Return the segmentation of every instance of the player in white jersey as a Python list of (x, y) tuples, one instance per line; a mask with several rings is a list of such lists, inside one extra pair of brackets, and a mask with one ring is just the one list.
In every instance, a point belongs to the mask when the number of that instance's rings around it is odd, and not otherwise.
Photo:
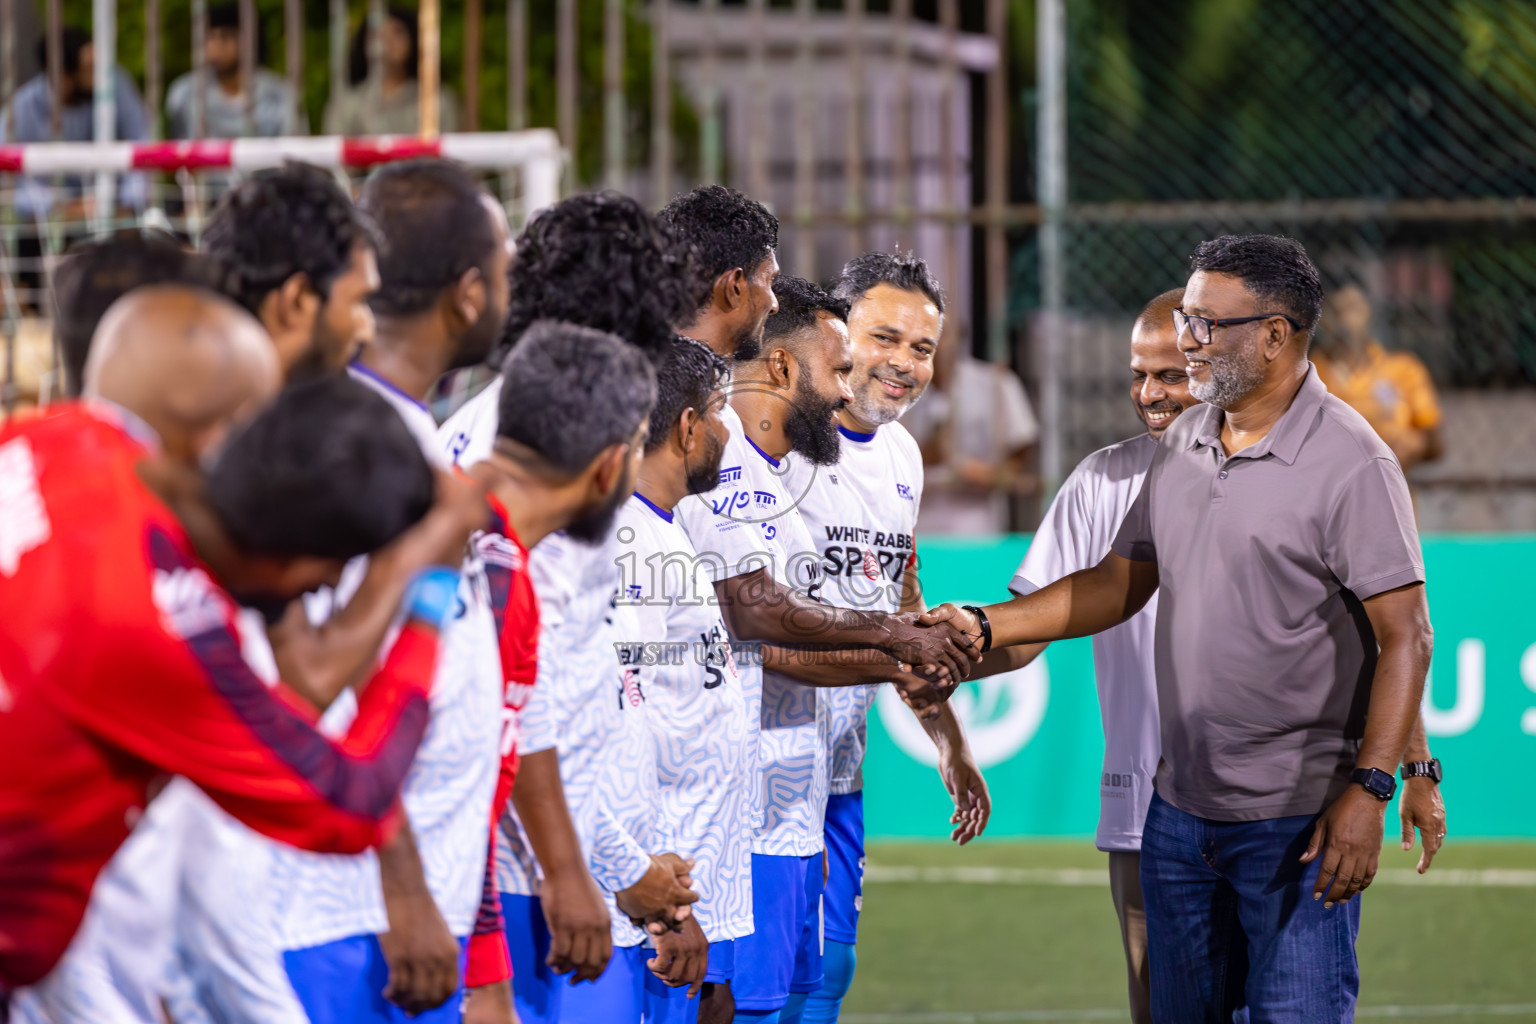
[[(840, 449), (834, 413), (849, 397), (845, 375), (851, 365), (841, 304), (810, 283), (781, 275), (774, 285), (779, 310), (768, 319), (763, 351), (751, 362), (739, 365), (724, 420), (731, 432), (716, 489), (683, 499), (675, 509), (697, 551), (709, 564), (733, 640), (767, 642), (760, 665), (747, 665), (746, 673), (762, 672), (759, 741), (760, 780), (755, 788), (752, 872), (754, 934), (737, 940), (735, 974), (730, 986), (738, 1021), (796, 1021), (803, 996), (821, 985), (819, 904), (825, 868), (822, 831), (827, 791), (826, 717), (817, 687), (847, 685), (901, 675), (899, 656), (961, 676), (969, 656), (954, 636), (924, 635), (896, 617), (878, 612), (828, 609), (816, 603), (822, 586), (820, 556), (784, 484), (783, 460), (793, 449), (820, 466), (835, 462)], [(826, 648), (845, 645), (885, 649), (835, 652)]]
[(696, 1020), (702, 985), (728, 983), (734, 966), (734, 940), (752, 932), (750, 799), (757, 772), (757, 694), (748, 694), (732, 653), (709, 576), (673, 512), (684, 496), (711, 489), (717, 482), (728, 433), (720, 416), (729, 364), (701, 343), (681, 338), (657, 368), (658, 401), (651, 418), (651, 434), (636, 490), (618, 517), (622, 604), (630, 608), (635, 631), (623, 637), (623, 659), (646, 696), (645, 706), (656, 751), (660, 799), (657, 829), (661, 844), (695, 860), (692, 877), (700, 898), (682, 932), (657, 937), (647, 990), (645, 1019), (650, 1024)]
[[(654, 760), (636, 689), (628, 689), (615, 647), (627, 610), (616, 608), (618, 566), (611, 536), (586, 531), (596, 544), (580, 542), (572, 531), (550, 535), (534, 548), (529, 561), (543, 615), (536, 682), (516, 740), (522, 755), (514, 797), (516, 815), (503, 818), (498, 844), (497, 884), (502, 896), (518, 1017), (524, 1022), (627, 1019), (626, 999), (638, 1015), (643, 986), (642, 934), (630, 918), (674, 917), (689, 900), (685, 862), (652, 845), (656, 793), (636, 788), (637, 780), (654, 776)], [(558, 319), (612, 331), (642, 351), (662, 350), (671, 344), (671, 323), (694, 304), (696, 286), (683, 279), (650, 215), (630, 198), (613, 195), (582, 195), (565, 200), (536, 217), (518, 240), (506, 337), (512, 344), (539, 319)], [(496, 411), (505, 383), (499, 379), (447, 421), (438, 435), (447, 452), (462, 465), (484, 457), (496, 437)], [(569, 985), (570, 971), (596, 985)]]
[[(932, 378), (943, 321), (943, 294), (924, 262), (911, 254), (872, 253), (853, 259), (844, 269), (835, 294), (851, 304), (848, 322), (853, 362), (850, 403), (838, 413), (842, 455), (836, 466), (820, 467), (791, 455), (788, 482), (821, 555), (827, 582), (823, 599), (843, 607), (920, 612), (924, 607), (918, 581), (916, 527), (924, 480), (922, 457), (916, 442), (897, 420), (919, 399)], [(862, 788), (867, 714), (877, 690), (873, 685), (826, 690), (823, 697), (828, 709), (830, 782), (825, 831), (829, 867), (825, 901), (825, 983), (807, 999), (803, 1019), (808, 1024), (835, 1023), (854, 973), (857, 924), (861, 908), (864, 843)], [(954, 840), (964, 844), (984, 830), (991, 805), (986, 786), (971, 756), (962, 729), (948, 703), (921, 721), (939, 751), (941, 776), (955, 799)]]
[[(448, 629), (431, 699), (431, 724), (402, 793), (407, 822), (375, 855), (327, 857), (282, 850), (275, 856), (271, 884), (286, 972), (311, 1021), (389, 1020), (410, 1012), (422, 1019), (457, 1020), (461, 1014), (460, 967), (486, 884), (490, 805), (499, 770), (502, 678), (495, 615), (483, 561), (471, 550), (461, 575), (458, 612)], [(381, 289), (372, 302), (378, 319), (376, 336), (350, 370), (391, 402), (426, 449), (435, 450), (435, 424), (423, 401), (442, 372), (482, 361), (496, 339), (507, 307), (511, 239), (504, 212), (463, 169), (446, 161), (422, 160), (387, 166), (370, 176), (359, 203), (381, 228)], [(347, 701), (339, 701), (326, 712), (327, 723), (348, 717)]]

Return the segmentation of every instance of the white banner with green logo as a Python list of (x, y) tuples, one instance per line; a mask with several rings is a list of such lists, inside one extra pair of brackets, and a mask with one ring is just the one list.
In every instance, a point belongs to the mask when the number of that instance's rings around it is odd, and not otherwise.
[[(1536, 536), (1447, 535), (1424, 538), (1435, 653), (1423, 710), (1433, 752), (1444, 762), (1449, 831), (1460, 836), (1536, 836), (1536, 792), (1527, 782), (1536, 754)], [(994, 807), (989, 836), (1092, 836), (1096, 826), (1103, 747), (1089, 640), (1053, 644), (1041, 660), (1021, 671), (962, 685), (952, 699), (991, 789)], [(871, 837), (947, 837), (951, 805), (934, 769), (933, 746), (900, 700), (885, 687), (871, 715), (865, 777), (866, 827)], [(1001, 600), (1029, 542), (1023, 535), (983, 541), (929, 539), (920, 544), (920, 572), (927, 600), (984, 603)]]

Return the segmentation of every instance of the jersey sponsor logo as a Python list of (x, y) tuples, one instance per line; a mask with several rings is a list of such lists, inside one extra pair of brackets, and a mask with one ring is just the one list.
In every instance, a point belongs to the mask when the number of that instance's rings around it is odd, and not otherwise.
[[(1029, 743), (1042, 723), (1049, 699), (1049, 679), (1044, 659), (1039, 658), (1025, 667), (959, 686), (949, 702), (964, 727), (978, 765), (984, 768), (1011, 759)], [(936, 767), (937, 753), (921, 724), (905, 705), (894, 687), (881, 686), (875, 704), (882, 723), (899, 748), (915, 761)]]
[(0, 446), (0, 574), (8, 578), (16, 573), (22, 555), (46, 542), (51, 536), (51, 524), (39, 490), (32, 448), (27, 438), (22, 437)]
[(914, 496), (909, 485), (898, 482), (895, 486), (898, 497), (903, 500), (910, 501), (915, 501)]
[(638, 669), (628, 668), (623, 671), (621, 689), (620, 706), (622, 710), (626, 699), (630, 707), (638, 708), (644, 703), (644, 697), (641, 687)]
[(457, 464), (460, 458), (471, 442), (471, 435), (467, 431), (461, 430), (454, 433), (448, 444), (448, 451), (451, 463)]
[(863, 573), (869, 580), (879, 580), (883, 574), (880, 560), (873, 549), (865, 547), (863, 554)]
[(504, 698), (504, 705), (517, 711), (523, 709), (533, 692), (535, 684), (516, 682), (509, 680), (505, 683)]
[(742, 474), (742, 468), (739, 466), (721, 468), (719, 479), (719, 485), (722, 486), (740, 481)]
[(167, 630), (182, 640), (227, 627), (229, 609), (227, 603), (217, 591), (206, 573), (198, 567), (178, 567), (169, 569), (156, 568), (152, 584), (153, 599)]

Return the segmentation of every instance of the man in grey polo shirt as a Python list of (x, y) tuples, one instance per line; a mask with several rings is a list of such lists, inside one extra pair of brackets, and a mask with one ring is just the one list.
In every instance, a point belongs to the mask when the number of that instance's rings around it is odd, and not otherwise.
[(1227, 236), (1198, 246), (1177, 324), (1194, 396), (1209, 404), (1189, 410), (1167, 430), (1110, 553), (1100, 563), (1010, 602), (979, 609), (936, 608), (924, 620), (952, 619), (985, 646), (1031, 643), (1097, 633), (1128, 619), (1159, 590), (1155, 653), (1162, 753), (1142, 843), (1141, 879), (1146, 903), (1154, 1020), (1169, 1024), (1230, 1019), (1229, 1009), (1245, 1003), (1255, 1021), (1351, 1021), (1359, 981), (1354, 950), (1361, 892), (1376, 874), (1386, 800), (1414, 727), (1432, 647), (1419, 542), (1405, 481), (1390, 452), (1360, 416), (1325, 391), (1306, 357), (1322, 300), (1317, 273), (1298, 242), (1270, 236)]

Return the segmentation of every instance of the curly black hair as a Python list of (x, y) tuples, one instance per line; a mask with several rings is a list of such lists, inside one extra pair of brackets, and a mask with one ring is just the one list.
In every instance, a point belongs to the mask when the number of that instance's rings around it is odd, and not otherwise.
[(942, 288), (931, 272), (925, 260), (911, 252), (899, 250), (891, 253), (871, 252), (855, 257), (847, 262), (833, 287), (835, 296), (851, 303), (861, 298), (871, 289), (881, 284), (888, 284), (896, 288), (920, 293), (933, 302), (941, 315), (945, 309), (945, 300)]
[(1323, 295), (1319, 273), (1300, 242), (1285, 236), (1253, 234), (1223, 236), (1199, 243), (1190, 258), (1191, 271), (1229, 275), (1238, 278), (1263, 304), (1289, 316), (1309, 334), (1314, 330), (1320, 317)]
[(767, 351), (773, 342), (792, 338), (816, 326), (819, 313), (826, 312), (839, 319), (847, 320), (850, 304), (805, 279), (781, 273), (775, 280), (773, 290), (778, 302), (778, 311), (768, 317), (765, 327), (763, 351)]
[(498, 367), (528, 328), (539, 319), (563, 321), (613, 333), (658, 359), (670, 347), (674, 324), (685, 321), (697, 309), (698, 275), (686, 251), (676, 246), (638, 201), (613, 191), (572, 196), (536, 215), (519, 237), (510, 270), (511, 299), (502, 342), (490, 358)]
[(701, 273), (711, 285), (721, 275), (739, 267), (750, 276), (778, 245), (778, 220), (761, 204), (739, 191), (719, 185), (704, 185), (677, 196), (657, 215), (657, 220), (680, 244), (690, 246)]
[(202, 237), (202, 249), (213, 262), (218, 289), (256, 316), (264, 299), (295, 274), (304, 274), (315, 291), (325, 299), (335, 279), (346, 271), (357, 246), (379, 248), (374, 225), (356, 207), (330, 173), (314, 165), (289, 160), (283, 167), (255, 174), (227, 192), (215, 210)]
[(444, 159), (425, 158), (389, 164), (371, 173), (364, 185), (357, 205), (376, 225), (380, 241), (378, 260), (381, 286), (369, 300), (374, 311), (387, 316), (410, 316), (427, 310), (466, 272), (475, 268), (488, 272), (496, 251), (496, 234), (482, 199), (486, 194), (477, 179), (461, 165)]
[(657, 450), (667, 441), (685, 409), (693, 408), (702, 412), (713, 391), (724, 385), (730, 374), (730, 362), (700, 342), (679, 335), (666, 354), (656, 365), (657, 399), (650, 417), (650, 431), (646, 446), (647, 453)]

